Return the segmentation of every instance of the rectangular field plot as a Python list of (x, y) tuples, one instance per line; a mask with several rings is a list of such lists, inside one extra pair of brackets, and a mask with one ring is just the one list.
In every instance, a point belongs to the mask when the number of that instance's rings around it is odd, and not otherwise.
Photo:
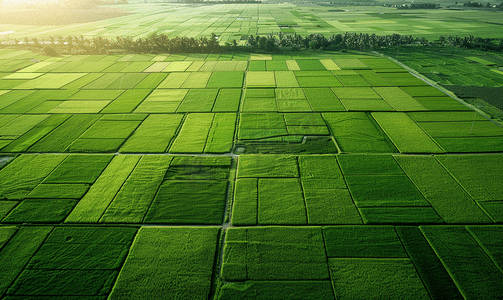
[(503, 196), (503, 188), (499, 180), (501, 176), (503, 164), (503, 158), (499, 155), (467, 155), (465, 156), (436, 156), (437, 159), (476, 201), (492, 201), (501, 199)]
[(234, 130), (236, 119), (235, 114), (211, 113), (203, 114), (190, 114), (186, 117), (179, 133), (169, 150), (172, 153), (178, 153), (227, 152), (231, 150), (234, 137)]
[(157, 87), (157, 88), (176, 89), (181, 88), (184, 83), (190, 75), (192, 73), (188, 72), (173, 72), (168, 75)]
[(246, 86), (249, 87), (276, 87), (276, 84), (274, 72), (270, 71), (271, 72), (249, 71), (246, 75)]
[(330, 281), (317, 281), (319, 280), (311, 281), (255, 281), (250, 280), (243, 282), (237, 281), (233, 282), (229, 282), (219, 290), (218, 299), (220, 300), (233, 299), (242, 299), (252, 294), (255, 299), (262, 299), (279, 300), (283, 299), (284, 295), (288, 295), (289, 299), (294, 300), (299, 300), (311, 297), (321, 300), (334, 300), (333, 290)]
[(503, 136), (503, 127), (488, 120), (485, 121), (469, 122), (418, 122), (422, 129), (429, 135), (434, 138), (441, 137), (490, 137)]
[(251, 225), (282, 224), (286, 225), (301, 224), (361, 224), (361, 219), (347, 188), (334, 156), (298, 156), (301, 174), (298, 174), (296, 157), (272, 155), (267, 156), (253, 155), (244, 155), (239, 158), (238, 169), (238, 179), (236, 187), (232, 223), (236, 225)]
[(395, 158), (405, 172), (417, 188), (431, 205), (438, 215), (442, 218), (445, 223), (491, 223), (491, 220), (448, 172), (434, 157), (428, 156), (417, 157), (409, 156), (395, 156)]
[(228, 281), (259, 280), (325, 280), (329, 279), (327, 264), (321, 228), (267, 227), (260, 228), (234, 228), (227, 231), (222, 268), (221, 273), (223, 278)]
[(378, 125), (364, 112), (352, 112), (350, 113), (323, 113), (323, 117), (327, 122), (342, 152), (367, 153), (391, 153), (397, 151), (386, 135)]
[[(17, 243), (21, 242), (25, 245), (17, 245), (25, 257), (18, 256), (14, 259), (28, 263), (23, 269), (12, 269), (11, 274), (19, 274), (6, 293), (8, 298), (57, 297), (66, 297), (69, 293), (79, 298), (88, 299), (85, 297), (106, 297), (110, 292), (118, 272), (121, 267), (137, 229), (131, 228), (110, 227), (106, 228), (79, 227), (56, 228), (51, 232), (52, 227), (40, 227), (36, 228), (21, 228), (8, 245), (12, 247)], [(42, 240), (50, 233), (49, 237), (42, 244)], [(46, 278), (52, 283), (47, 284)]]
[(417, 101), (397, 87), (375, 87), (374, 90), (389, 104), (397, 111), (418, 111), (425, 110), (427, 109), (417, 102)]
[(297, 80), (300, 86), (304, 88), (317, 87), (337, 87), (342, 86), (341, 82), (334, 76), (301, 76), (297, 75)]
[(129, 113), (133, 112), (142, 101), (151, 93), (151, 89), (136, 89), (134, 90), (128, 90), (123, 93), (117, 98), (108, 104), (104, 109), (99, 112), (103, 113)]
[(139, 156), (116, 156), (103, 172), (97, 180), (67, 218), (64, 222), (73, 223), (93, 223), (98, 222), (100, 218), (112, 201), (115, 196), (138, 162), (140, 158)]
[(178, 108), (176, 112), (211, 112), (216, 98), (218, 93), (218, 89), (191, 89), (187, 94)]
[(173, 157), (165, 156), (143, 156), (140, 160), (135, 168), (124, 183), (122, 187), (113, 200), (100, 219), (100, 223), (141, 223), (153, 200), (158, 189), (162, 182)]
[(286, 179), (258, 178), (258, 224), (265, 225), (278, 225), (282, 224), (297, 225), (307, 225), (305, 206), (300, 183), (298, 179)]
[(187, 89), (168, 90), (160, 89), (156, 89), (135, 109), (134, 113), (174, 113), (178, 108), (185, 97), (189, 90)]
[(276, 86), (279, 87), (299, 87), (299, 84), (295, 76), (293, 71), (277, 71), (275, 72)]
[(445, 96), (433, 97), (427, 97), (417, 96), (413, 98), (428, 110), (449, 111), (473, 111), (470, 107), (450, 97)]
[(378, 299), (390, 294), (398, 294), (402, 295), (408, 299), (428, 299), (428, 293), (424, 286), (413, 265), (409, 259), (377, 259), (371, 258), (363, 259), (341, 258), (332, 258), (328, 260), (335, 293), (337, 294), (339, 299), (353, 299), (362, 295), (366, 298), (371, 299)]
[(138, 152), (155, 153), (166, 152), (168, 147), (176, 132), (182, 120), (183, 115), (164, 115), (160, 114), (158, 115), (150, 115), (138, 128), (133, 134), (124, 144), (120, 149), (120, 152), (130, 153), (133, 152)]
[(189, 158), (178, 157), (173, 159), (165, 177), (145, 217), (144, 222), (156, 224), (162, 223), (179, 224), (215, 224), (217, 225), (222, 223), (227, 194), (228, 178), (230, 159), (222, 157), (213, 159), (209, 158), (187, 157)]
[[(494, 263), (469, 232), (462, 227), (446, 226), (422, 226), (420, 229), (448, 271), (461, 292), (468, 297), (483, 297), (489, 299), (496, 299), (500, 295), (503, 288), (503, 276)], [(462, 257), (453, 253), (463, 253)]]
[(327, 250), (327, 256), (333, 258), (406, 258), (407, 255), (395, 230), (392, 226), (348, 226), (342, 227), (333, 226), (329, 227), (323, 227), (324, 238)]
[(310, 105), (314, 111), (324, 112), (337, 111), (345, 111), (344, 107), (339, 100), (332, 91), (331, 89), (327, 88), (305, 88), (304, 92), (308, 100)]
[(321, 60), (311, 59), (296, 59), (296, 61), (301, 70), (311, 71), (326, 70), (325, 66), (319, 61)]
[[(338, 152), (335, 145), (331, 139), (329, 129), (319, 114), (315, 113), (287, 113), (283, 114), (275, 113), (241, 113), (240, 118), (239, 129), (235, 148), (239, 148), (244, 153), (334, 153)], [(301, 100), (291, 100), (294, 101), (303, 101)]]
[(347, 176), (346, 180), (354, 200), (358, 207), (373, 207), (377, 206), (381, 207), (388, 206), (392, 207), (415, 206), (429, 206), (429, 204), (405, 175), (387, 175), (383, 176), (377, 175), (355, 175), (353, 176)]
[(301, 176), (301, 181), (305, 199), (307, 215), (307, 221), (309, 225), (320, 224), (361, 224), (361, 217), (352, 199), (341, 172), (338, 164), (334, 156), (299, 156), (299, 161)]
[(419, 128), (417, 124), (404, 113), (381, 113), (377, 112), (371, 114), (390, 138), (401, 153), (443, 153), (444, 151), (425, 133)]
[(24, 83), (15, 87), (15, 89), (21, 89), (25, 90), (34, 89), (57, 89), (61, 88), (70, 83), (86, 75), (86, 73), (71, 73), (67, 74), (46, 74), (42, 76)]
[(369, 67), (359, 59), (355, 58), (336, 58), (332, 60), (337, 64), (339, 68), (343, 70), (348, 69), (369, 69)]
[(223, 71), (221, 72), (215, 72), (211, 73), (207, 87), (210, 88), (241, 88), (243, 85), (244, 72), (230, 71)]
[(15, 160), (5, 167), (0, 170), (0, 178), (3, 182), (0, 192), (3, 199), (10, 200), (22, 200), (39, 184), (43, 181), (45, 177), (51, 173), (66, 157), (65, 155), (58, 156), (26, 155)]
[(424, 81), (408, 73), (381, 73), (380, 76), (384, 78), (389, 82), (395, 86), (400, 87), (409, 87), (428, 86), (428, 84)]
[(192, 299), (207, 299), (210, 293), (215, 255), (219, 232), (219, 228), (172, 228), (141, 228), (133, 244), (109, 299), (122, 299), (126, 298), (145, 299), (154, 299), (186, 297)]
[(211, 112), (237, 112), (239, 108), (241, 99), (242, 89), (219, 89), (219, 91), (213, 107)]
[(3, 200), (11, 199), (18, 205), (6, 211), (3, 223), (94, 223), (134, 223), (217, 224), (221, 224), (225, 207), (231, 158), (221, 157), (190, 157), (119, 155), (23, 155), (0, 171), (0, 178), (4, 184), (0, 190)]

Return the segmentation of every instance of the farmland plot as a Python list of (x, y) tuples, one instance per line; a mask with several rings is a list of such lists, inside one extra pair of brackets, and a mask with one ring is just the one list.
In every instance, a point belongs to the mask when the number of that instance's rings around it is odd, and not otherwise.
[[(195, 56), (174, 54), (167, 56), (132, 55), (107, 57), (105, 69), (98, 69), (98, 63), (105, 57), (81, 56), (69, 57), (56, 62), (49, 60), (0, 78), (1, 82), (25, 81), (17, 88), (4, 90), (0, 96), (0, 115), (6, 123), (0, 126), (0, 146), (3, 152), (163, 152), (186, 153), (242, 151), (246, 153), (334, 153), (338, 151), (362, 153), (371, 152), (433, 153), (452, 152), (493, 152), (498, 150), (502, 137), (500, 127), (483, 121), (474, 113), (476, 124), (464, 119), (459, 123), (429, 120), (427, 116), (440, 113), (426, 110), (438, 110), (454, 100), (385, 59), (359, 55), (334, 55), (321, 58), (296, 55), (228, 55), (230, 59), (236, 56), (236, 61), (225, 61), (227, 56), (219, 55), (216, 62), (211, 55)], [(291, 123), (269, 128), (249, 127), (251, 113), (260, 118), (259, 113), (277, 113)], [(191, 115), (195, 113), (214, 113), (234, 112), (238, 121), (232, 130), (233, 117), (229, 115), (214, 115), (213, 122), (209, 122), (210, 115)], [(225, 148), (202, 144), (205, 134), (207, 140), (223, 141)], [(318, 118), (315, 113), (312, 120), (307, 114), (322, 112), (325, 124), (310, 121)], [(246, 135), (252, 131), (263, 132), (259, 139), (251, 139)], [(121, 120), (110, 120), (108, 115), (131, 114)], [(449, 109), (458, 109), (460, 115), (467, 107), (448, 104)], [(123, 133), (111, 134), (113, 126), (125, 127)], [(199, 145), (193, 149), (177, 146), (181, 143)], [(110, 133), (100, 130), (105, 124), (110, 126)], [(55, 86), (42, 85), (44, 80), (54, 82)], [(197, 127), (193, 121), (200, 118), (202, 123)], [(345, 111), (359, 112), (367, 114), (350, 114)], [(293, 122), (297, 117), (306, 121)], [(233, 132), (238, 132), (236, 141)]]
[[(502, 127), (424, 82), (386, 58), (360, 54), (332, 53), (248, 54), (244, 53), (72, 56), (49, 58), (18, 50), (0, 49), (0, 270), (0, 298), (5, 299), (260, 299), (457, 299), (482, 297), (496, 300), (501, 293), (501, 242), (503, 215), (501, 182), (502, 171)], [(311, 8), (304, 8), (291, 22), (315, 23)], [(262, 4), (260, 13), (276, 17), (289, 5), (276, 9)], [(233, 9), (255, 15), (256, 6), (235, 5)], [(254, 19), (239, 20), (249, 34)], [(330, 20), (338, 26), (364, 26)], [(222, 42), (232, 37), (221, 32)], [(208, 11), (224, 6), (205, 6)], [(153, 22), (152, 15), (141, 22)], [(302, 27), (281, 28), (296, 31)]]
[(3, 183), (0, 194), (6, 210), (2, 216), (2, 223), (115, 223), (124, 224), (131, 223), (220, 224), (224, 215), (231, 159), (223, 157), (189, 157), (121, 155), (22, 155), (0, 171), (0, 177)]

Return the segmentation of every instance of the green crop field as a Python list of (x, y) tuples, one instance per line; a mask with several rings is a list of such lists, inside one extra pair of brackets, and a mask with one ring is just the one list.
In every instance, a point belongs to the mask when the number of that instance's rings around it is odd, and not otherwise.
[(221, 42), (240, 40), (242, 36), (255, 35), (265, 35), (273, 33), (293, 33), (304, 35), (319, 33), (329, 36), (335, 34), (350, 32), (388, 35), (394, 33), (434, 38), (444, 35), (471, 35), (486, 37), (502, 37), (501, 13), (495, 13), (490, 11), (422, 10), (405, 11), (383, 6), (348, 6), (336, 3), (329, 6), (308, 6), (289, 3), (275, 4), (230, 4), (208, 5), (172, 3), (162, 3), (118, 5), (114, 6), (132, 14), (112, 19), (78, 24), (34, 26), (36, 25), (25, 25), (2, 24), (2, 30), (12, 37), (36, 37), (54, 35), (80, 35), (89, 37), (100, 36), (113, 37), (120, 36), (145, 37), (154, 32), (175, 36), (197, 37), (216, 34)]
[[(371, 52), (329, 51), (266, 53), (184, 53), (45, 56), (39, 53), (5, 47), (0, 49), (0, 300), (40, 299), (95, 300), (143, 299), (272, 300), (300, 299), (502, 299), (503, 283), (503, 127), (451, 93), (432, 84), (501, 87), (501, 55), (472, 50), (451, 50), (450, 54), (404, 47), (382, 51), (390, 57)], [(485, 37), (501, 37), (500, 11), (398, 10), (390, 7), (275, 4), (213, 4), (151, 3), (115, 5), (133, 14), (101, 21), (64, 25), (0, 25), (12, 37), (62, 35), (145, 37), (152, 33), (196, 38), (216, 34), (221, 44), (247, 35), (286, 33), (329, 35), (347, 32), (386, 34), (397, 33), (428, 37), (470, 34)]]

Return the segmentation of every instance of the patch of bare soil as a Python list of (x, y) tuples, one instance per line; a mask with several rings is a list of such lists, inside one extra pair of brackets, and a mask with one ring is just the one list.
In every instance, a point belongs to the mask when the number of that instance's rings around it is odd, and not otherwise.
[(66, 25), (78, 23), (86, 23), (124, 16), (132, 14), (121, 9), (108, 7), (99, 7), (86, 9), (56, 8), (45, 9), (17, 8), (11, 8), (3, 6), (5, 7), (0, 7), (0, 24), (33, 25), (37, 26), (52, 25)]

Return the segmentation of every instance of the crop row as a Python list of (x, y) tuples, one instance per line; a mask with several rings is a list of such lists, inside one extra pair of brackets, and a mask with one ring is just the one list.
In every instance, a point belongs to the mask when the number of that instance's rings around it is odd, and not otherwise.
[[(231, 170), (231, 157), (206, 157), (155, 155), (21, 155), (0, 171), (0, 213), (2, 223), (88, 223), (221, 224), (225, 216), (226, 202), (232, 203), (232, 225), (312, 225), (335, 224), (433, 224), (498, 223), (503, 221), (501, 213), (503, 192), (499, 179), (502, 175), (503, 159), (502, 155), (440, 155), (436, 156), (376, 155), (322, 155), (315, 156), (239, 155), (236, 177)], [(229, 180), (232, 180), (231, 189), (228, 193)]]
[[(284, 227), (256, 227), (230, 228), (223, 232), (217, 227), (135, 227), (11, 226), (0, 226), (0, 265), (1, 269), (0, 295), (7, 299), (65, 298), (71, 299), (284, 299), (285, 294), (290, 299), (354, 299), (358, 298), (379, 299), (400, 296), (409, 299), (498, 299), (503, 289), (502, 259), (501, 254), (503, 226), (422, 226), (418, 227), (368, 226)], [(220, 247), (222, 236), (224, 244)]]

